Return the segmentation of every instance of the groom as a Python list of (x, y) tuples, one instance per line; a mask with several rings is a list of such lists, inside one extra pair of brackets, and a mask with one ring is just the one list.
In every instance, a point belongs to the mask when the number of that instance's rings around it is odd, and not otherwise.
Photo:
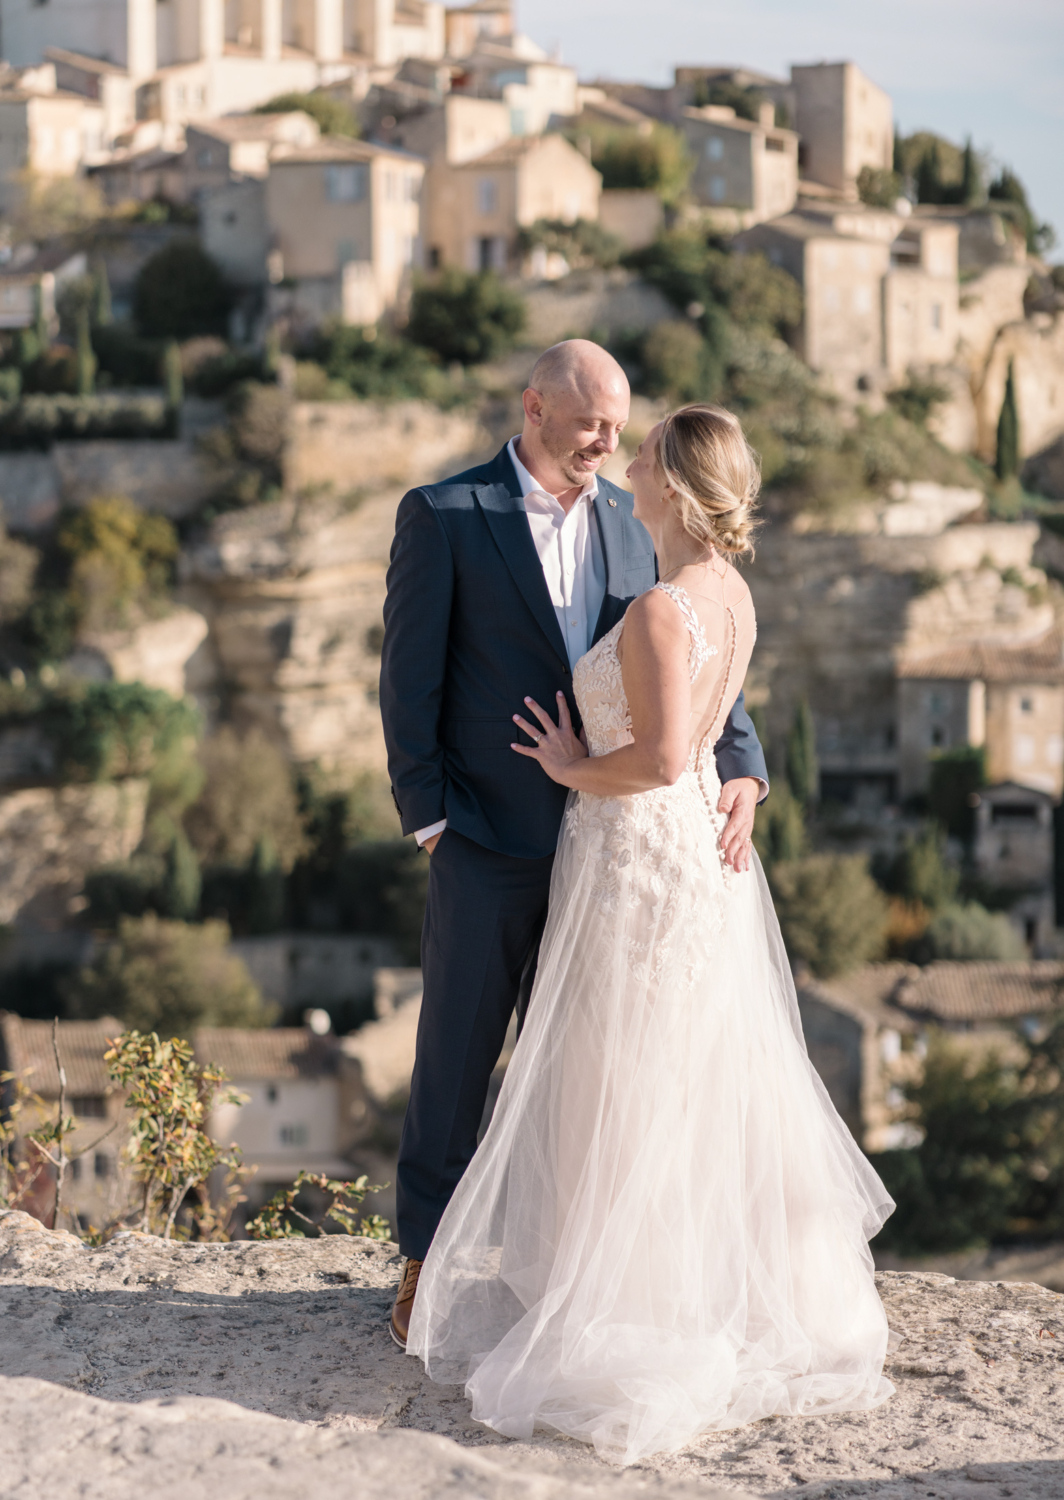
[[(571, 676), (577, 660), (622, 617), (629, 603), (655, 584), (655, 557), (648, 533), (633, 517), (631, 494), (596, 475), (616, 447), (629, 413), (629, 387), (619, 364), (597, 344), (571, 339), (548, 350), (536, 363), (523, 398), (523, 430), (487, 464), (408, 493), (400, 504), (387, 581), (380, 700), (394, 797), (403, 827), (431, 856), (422, 952), (424, 987), (410, 1100), (403, 1128), (397, 1174), (399, 1247), (407, 1260), (389, 1326), (397, 1343), (404, 1347), (421, 1265), (445, 1208), (474, 1152), (488, 1086), (514, 1007), (524, 1016), (546, 916), (551, 869), (567, 793), (530, 760), (510, 750), (525, 695), (547, 704), (563, 689), (578, 728)], [(732, 862), (751, 832), (755, 805), (767, 786), (764, 757), (740, 695), (715, 748), (723, 787), (720, 808), (729, 815), (722, 842)]]

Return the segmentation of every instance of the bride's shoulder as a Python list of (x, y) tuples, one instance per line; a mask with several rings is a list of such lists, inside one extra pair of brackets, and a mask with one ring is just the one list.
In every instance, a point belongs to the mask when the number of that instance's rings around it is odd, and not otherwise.
[(686, 641), (687, 629), (681, 610), (664, 586), (656, 584), (635, 599), (629, 607), (624, 617), (626, 634), (637, 632), (649, 639), (666, 643), (673, 639)]

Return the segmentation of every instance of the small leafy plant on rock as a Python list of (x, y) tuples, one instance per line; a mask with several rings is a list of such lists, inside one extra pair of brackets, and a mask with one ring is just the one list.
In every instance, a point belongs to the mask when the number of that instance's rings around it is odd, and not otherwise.
[[(315, 1237), (327, 1234), (326, 1222), (336, 1223), (347, 1234), (382, 1240), (390, 1238), (390, 1225), (379, 1215), (361, 1217), (355, 1211), (368, 1194), (382, 1191), (381, 1185), (370, 1185), (365, 1174), (353, 1181), (332, 1180), (323, 1174), (300, 1171), (291, 1187), (280, 1189), (246, 1225), (249, 1236), (256, 1240), (307, 1237), (308, 1229)], [(316, 1218), (302, 1212), (295, 1204), (304, 1186), (314, 1188), (328, 1200), (324, 1211)], [(293, 1218), (306, 1226), (305, 1230), (292, 1223)]]

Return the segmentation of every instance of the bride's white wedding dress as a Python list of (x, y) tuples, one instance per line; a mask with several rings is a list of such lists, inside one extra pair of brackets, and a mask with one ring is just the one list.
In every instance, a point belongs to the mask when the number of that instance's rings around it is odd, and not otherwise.
[[(711, 574), (709, 596), (664, 585), (688, 623), (695, 733), (689, 765), (675, 785), (628, 797), (570, 795), (554, 868), (550, 907), (530, 1009), (486, 1136), (444, 1216), (422, 1270), (407, 1345), (437, 1381), (466, 1382), (474, 1417), (505, 1435), (527, 1439), (536, 1426), (589, 1442), (606, 1458), (623, 1464), (689, 1444), (698, 1434), (773, 1416), (870, 1409), (894, 1390), (881, 1373), (889, 1335), (867, 1244), (894, 1206), (840, 1119), (806, 1054), (791, 976), (761, 866), (738, 876), (724, 865), (717, 842), (725, 819), (715, 811), (721, 789), (711, 747), (740, 688), (756, 632), (748, 590), (733, 568)], [(578, 662), (573, 684), (593, 756), (632, 741), (618, 653), (623, 620)]]

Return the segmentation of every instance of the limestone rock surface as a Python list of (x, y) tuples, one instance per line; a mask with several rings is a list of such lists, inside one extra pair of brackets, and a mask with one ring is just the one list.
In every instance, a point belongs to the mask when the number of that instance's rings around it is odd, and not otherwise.
[(505, 1441), (471, 1421), (461, 1388), (435, 1385), (391, 1343), (384, 1324), (400, 1265), (396, 1247), (354, 1238), (227, 1245), (180, 1245), (129, 1234), (95, 1250), (20, 1213), (2, 1212), (0, 1230), (0, 1492), (6, 1496), (161, 1497), (335, 1495), (378, 1490), (395, 1500), (514, 1497), (524, 1500), (650, 1495), (672, 1500), (733, 1494), (889, 1500), (1057, 1500), (1064, 1491), (1064, 1297), (1029, 1283), (972, 1283), (936, 1274), (882, 1273), (878, 1284), (898, 1342), (888, 1369), (897, 1393), (874, 1413), (774, 1420), (706, 1436), (687, 1450), (616, 1473), (581, 1445), (539, 1434), (529, 1443)]
[(0, 795), (0, 924), (16, 924), (48, 928), (62, 926), (77, 911), (86, 872), (100, 865), (128, 858), (142, 838), (148, 790), (147, 780), (135, 777), (124, 781), (22, 788)]

